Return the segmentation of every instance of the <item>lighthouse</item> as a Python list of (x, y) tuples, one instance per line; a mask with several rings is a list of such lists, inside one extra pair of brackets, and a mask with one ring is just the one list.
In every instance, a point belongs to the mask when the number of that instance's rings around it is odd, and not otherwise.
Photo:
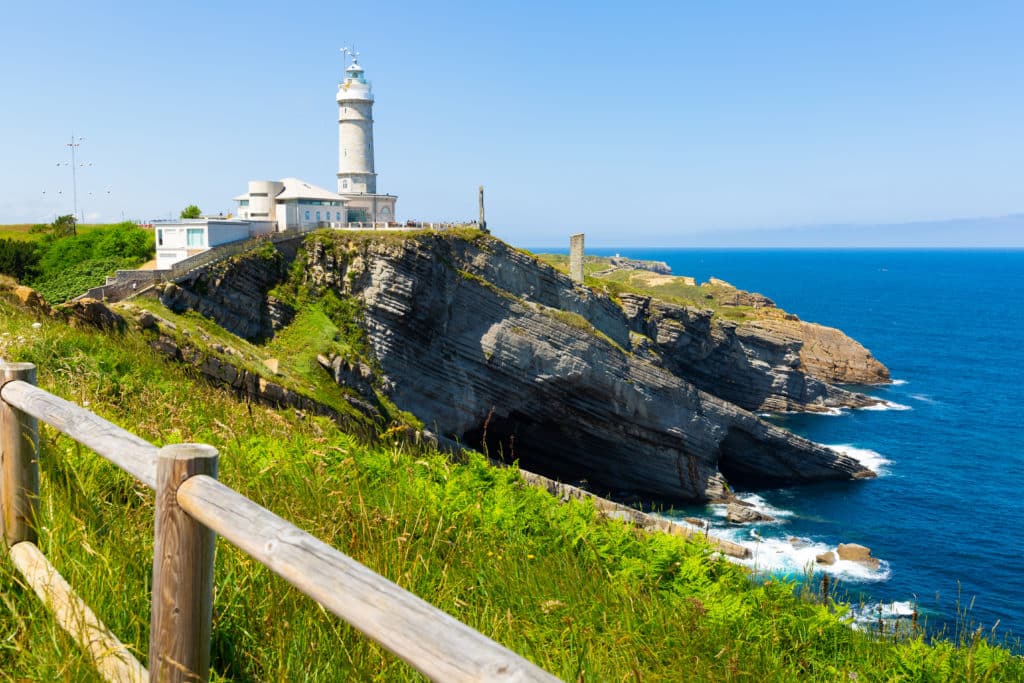
[(344, 80), (340, 82), (337, 93), (339, 137), (338, 193), (347, 200), (348, 212), (348, 221), (360, 223), (393, 222), (397, 196), (377, 193), (377, 176), (374, 161), (373, 126), (373, 112), (374, 98), (370, 81), (366, 79), (364, 69), (358, 64), (358, 53), (345, 47), (342, 52), (351, 57), (351, 63), (346, 67)]

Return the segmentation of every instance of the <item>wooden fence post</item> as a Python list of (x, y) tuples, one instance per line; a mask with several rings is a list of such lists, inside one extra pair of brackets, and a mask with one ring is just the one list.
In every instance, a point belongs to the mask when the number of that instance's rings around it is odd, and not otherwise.
[(155, 531), (149, 663), (150, 680), (156, 682), (206, 682), (209, 673), (215, 533), (193, 519), (179, 507), (177, 500), (177, 487), (196, 474), (217, 478), (218, 452), (211, 446), (200, 444), (179, 444), (162, 447), (157, 456)]
[[(8, 546), (24, 541), (35, 543), (37, 539), (35, 524), (37, 516), (39, 490), (38, 445), (38, 424), (35, 418), (9, 405), (0, 398), (0, 459), (2, 466), (0, 473), (0, 505), (2, 509), (2, 524), (3, 534)], [(0, 362), (0, 391), (5, 383), (16, 380), (36, 385), (36, 366), (31, 363), (18, 363)]]

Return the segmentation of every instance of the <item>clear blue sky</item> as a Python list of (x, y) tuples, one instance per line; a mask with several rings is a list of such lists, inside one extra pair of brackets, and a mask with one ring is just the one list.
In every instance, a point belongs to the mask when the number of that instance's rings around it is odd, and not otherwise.
[(607, 3), (175, 2), (16, 2), (4, 7), (5, 36), (0, 43), (0, 222), (37, 222), (71, 210), (66, 141), (72, 132), (83, 137), (79, 198), (87, 217), (105, 220), (163, 218), (194, 202), (207, 211), (228, 210), (248, 180), (295, 176), (333, 189), (337, 164), (336, 89), (344, 65), (338, 48), (355, 43), (374, 88), (379, 190), (399, 195), (399, 218), (453, 219), (474, 217), (477, 184), (487, 186), (488, 219), (498, 234), (522, 245), (561, 244), (569, 232), (586, 231), (589, 245), (727, 243), (734, 232), (830, 224), (877, 224), (1024, 213), (1024, 2), (739, 2)]

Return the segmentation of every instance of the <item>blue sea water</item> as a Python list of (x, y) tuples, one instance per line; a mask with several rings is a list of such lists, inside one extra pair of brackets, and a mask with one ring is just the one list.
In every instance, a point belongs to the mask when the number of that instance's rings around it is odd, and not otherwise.
[[(714, 526), (755, 549), (757, 565), (774, 572), (800, 574), (816, 553), (844, 542), (863, 543), (885, 562), (877, 573), (846, 564), (833, 570), (850, 598), (872, 604), (887, 603), (906, 615), (915, 603), (931, 629), (955, 630), (958, 600), (974, 623), (1016, 639), (1024, 634), (1024, 428), (1021, 421), (1024, 387), (1024, 251), (914, 250), (732, 250), (614, 249), (589, 252), (667, 261), (676, 275), (723, 278), (741, 289), (760, 292), (802, 319), (840, 328), (869, 348), (891, 371), (895, 384), (865, 389), (895, 405), (889, 410), (844, 411), (839, 415), (786, 415), (770, 419), (819, 443), (843, 447), (881, 470), (878, 479), (747, 492), (751, 500), (777, 512), (781, 523), (729, 530), (723, 523)], [(789, 537), (805, 538), (806, 548), (794, 549)]]

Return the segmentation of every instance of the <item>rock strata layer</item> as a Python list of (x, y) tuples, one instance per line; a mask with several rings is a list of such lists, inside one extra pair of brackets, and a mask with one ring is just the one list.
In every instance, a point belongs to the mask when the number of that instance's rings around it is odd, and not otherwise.
[(315, 235), (308, 242), (304, 274), (309, 285), (362, 301), (365, 331), (385, 376), (383, 385), (398, 406), (418, 416), (430, 430), (465, 443), (486, 448), (492, 457), (521, 461), (526, 468), (568, 480), (586, 480), (589, 487), (615, 492), (632, 492), (667, 500), (729, 500), (726, 479), (776, 484), (870, 476), (870, 472), (850, 458), (757, 419), (752, 413), (698, 388), (674, 368), (633, 352), (635, 327), (627, 313), (609, 297), (573, 283), (569, 278), (494, 239), (463, 240), (431, 234), (404, 240), (346, 240), (343, 235)]
[[(766, 319), (740, 323), (716, 317), (712, 312), (668, 303), (637, 294), (621, 294), (620, 299), (632, 330), (655, 342), (647, 352), (648, 358), (685, 377), (702, 389), (751, 411), (822, 411), (842, 407), (866, 407), (880, 402), (876, 399), (831, 385), (831, 381), (853, 382), (855, 378), (881, 382), (883, 376), (874, 371), (874, 365), (880, 366), (863, 347), (837, 330), (799, 321)], [(810, 368), (806, 361), (808, 356), (813, 359)]]
[(703, 312), (625, 295), (618, 301), (573, 281), (529, 255), (490, 237), (425, 233), (381, 236), (324, 231), (308, 237), (297, 268), (265, 253), (235, 260), (164, 291), (160, 299), (173, 310), (195, 309), (241, 336), (258, 341), (289, 322), (291, 308), (266, 294), (290, 272), (301, 273), (303, 287), (359, 302), (360, 324), (375, 358), (366, 366), (323, 355), (318, 362), (337, 382), (356, 388), (369, 385), (370, 364), (382, 373), (374, 381), (399, 408), (411, 412), (439, 437), (486, 450), (493, 459), (519, 460), (526, 469), (568, 481), (585, 481), (588, 489), (672, 501), (732, 500), (728, 482), (767, 485), (874, 476), (854, 459), (762, 421), (747, 408), (784, 407), (807, 409), (856, 396), (804, 374), (799, 367), (799, 342), (715, 322)]

